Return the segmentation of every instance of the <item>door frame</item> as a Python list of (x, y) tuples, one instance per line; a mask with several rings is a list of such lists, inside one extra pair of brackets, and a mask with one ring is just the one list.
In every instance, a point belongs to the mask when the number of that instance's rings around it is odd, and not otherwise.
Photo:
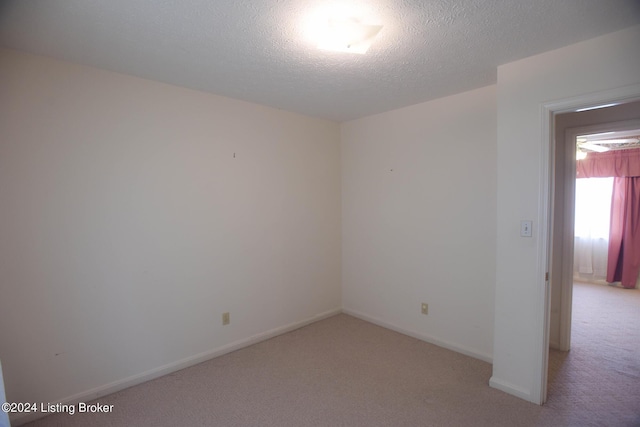
[(562, 235), (562, 259), (558, 260), (554, 258), (552, 262), (560, 261), (562, 269), (560, 307), (559, 351), (570, 351), (571, 333), (571, 324), (574, 257), (575, 200), (576, 168), (576, 138), (580, 135), (614, 131), (622, 131), (636, 129), (640, 129), (640, 118), (631, 120), (617, 121), (569, 128), (565, 130), (564, 140), (556, 143), (564, 144), (565, 161), (563, 166), (563, 177), (556, 177), (564, 180), (564, 202), (561, 208), (564, 217)]
[(537, 396), (540, 404), (546, 403), (548, 371), (550, 300), (549, 283), (551, 283), (547, 273), (550, 273), (553, 259), (552, 246), (553, 239), (554, 189), (554, 154), (556, 146), (554, 118), (556, 114), (574, 112), (579, 109), (593, 107), (600, 105), (614, 103), (623, 103), (640, 99), (640, 83), (593, 93), (585, 94), (575, 97), (557, 100), (540, 105), (542, 125), (540, 173), (540, 195), (539, 199), (540, 225), (539, 235), (542, 243), (538, 246), (539, 283), (536, 304), (539, 308), (536, 323), (536, 339), (538, 343), (538, 350), (534, 355), (532, 397)]

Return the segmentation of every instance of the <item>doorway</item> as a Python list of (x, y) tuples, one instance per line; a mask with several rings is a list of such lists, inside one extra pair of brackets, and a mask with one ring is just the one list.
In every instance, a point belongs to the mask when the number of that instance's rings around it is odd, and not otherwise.
[(640, 128), (640, 100), (597, 110), (559, 114), (555, 118), (555, 155), (553, 215), (551, 275), (551, 292), (549, 330), (549, 347), (567, 352), (570, 348), (572, 291), (573, 275), (574, 210), (576, 165), (576, 139), (579, 135), (636, 129)]
[[(551, 286), (549, 306), (549, 351), (569, 351), (571, 347), (571, 334), (573, 290), (574, 197), (575, 193), (576, 159), (576, 136), (581, 135), (602, 132), (627, 130), (633, 128), (640, 128), (640, 100), (597, 110), (557, 114), (554, 118), (554, 134), (556, 143), (554, 149), (553, 196), (551, 254)], [(549, 363), (550, 370), (559, 368), (553, 364), (559, 359), (555, 356), (555, 360)]]

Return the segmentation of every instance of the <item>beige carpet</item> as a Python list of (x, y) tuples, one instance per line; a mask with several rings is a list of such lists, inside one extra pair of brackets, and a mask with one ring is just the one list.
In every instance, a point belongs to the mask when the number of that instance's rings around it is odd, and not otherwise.
[(544, 408), (557, 414), (558, 425), (579, 425), (578, 421), (583, 420), (583, 425), (598, 426), (640, 426), (640, 290), (581, 283), (575, 283), (573, 288), (572, 337), (570, 352), (551, 351), (548, 401)]
[[(595, 292), (575, 313), (574, 349), (568, 354), (553, 351), (551, 364), (553, 368), (548, 404), (539, 407), (488, 387), (491, 365), (385, 329), (346, 315), (339, 315), (264, 342), (103, 398), (98, 402), (115, 405), (112, 414), (55, 415), (33, 422), (30, 426), (278, 426), (582, 426), (640, 426), (640, 397), (638, 333), (640, 326), (640, 292), (604, 287)], [(614, 317), (605, 321), (597, 316), (603, 305), (612, 305), (615, 311), (628, 310), (634, 317), (622, 323)], [(578, 301), (592, 288), (578, 284), (575, 294)], [(612, 297), (611, 303), (599, 294), (622, 294), (624, 298)], [(621, 345), (629, 337), (636, 341)]]

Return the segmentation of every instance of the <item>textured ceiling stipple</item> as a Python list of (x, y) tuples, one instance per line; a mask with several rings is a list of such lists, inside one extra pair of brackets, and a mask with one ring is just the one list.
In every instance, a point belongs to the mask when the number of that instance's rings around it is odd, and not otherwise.
[[(318, 0), (0, 0), (0, 46), (52, 57), (332, 120), (343, 121), (418, 103), (495, 83), (498, 65), (571, 44), (640, 23), (640, 0), (381, 0), (341, 2)], [(309, 22), (318, 13), (336, 5), (349, 5), (362, 20), (384, 26), (365, 55), (319, 50), (305, 32)]]

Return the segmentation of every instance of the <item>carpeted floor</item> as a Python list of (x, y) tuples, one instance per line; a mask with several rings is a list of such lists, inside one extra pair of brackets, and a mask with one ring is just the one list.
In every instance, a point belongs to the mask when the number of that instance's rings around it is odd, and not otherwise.
[[(29, 424), (33, 427), (56, 426), (297, 426), (631, 426), (640, 425), (640, 291), (576, 284), (574, 293), (573, 348), (569, 353), (552, 352), (548, 404), (539, 407), (489, 387), (490, 364), (399, 334), (346, 315), (338, 315), (278, 337), (100, 399), (99, 403), (115, 405), (111, 414), (56, 414)], [(609, 305), (614, 315), (600, 316)]]
[(571, 346), (569, 353), (550, 350), (548, 400), (544, 408), (558, 414), (558, 425), (578, 425), (603, 426), (640, 426), (640, 290), (575, 282), (573, 290), (572, 329)]

